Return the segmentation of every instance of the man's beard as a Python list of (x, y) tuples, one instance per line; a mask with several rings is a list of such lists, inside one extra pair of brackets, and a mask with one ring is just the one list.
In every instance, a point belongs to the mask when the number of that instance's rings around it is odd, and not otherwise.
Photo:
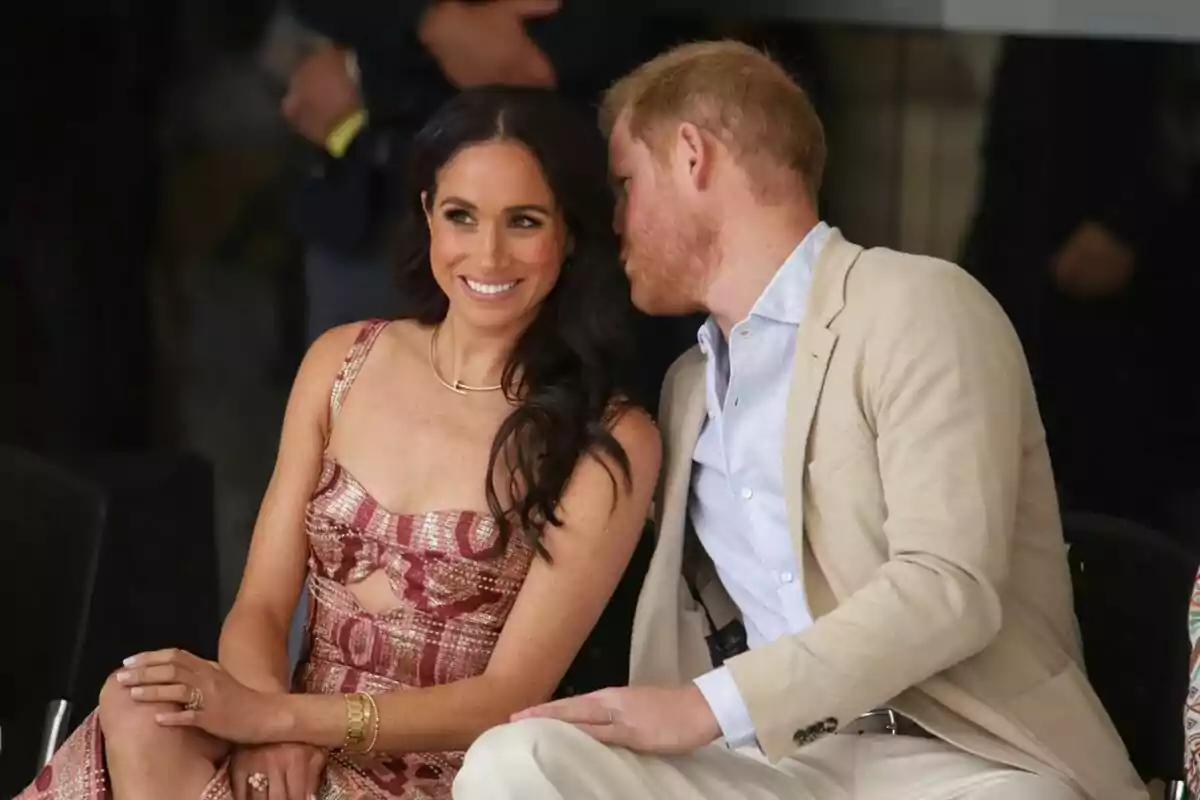
[(632, 268), (630, 275), (635, 302), (646, 313), (665, 316), (683, 315), (704, 309), (705, 293), (712, 268), (717, 264), (718, 248), (716, 229), (696, 219), (685, 229), (673, 228), (660, 221), (644, 230), (638, 238), (644, 245), (628, 247)]

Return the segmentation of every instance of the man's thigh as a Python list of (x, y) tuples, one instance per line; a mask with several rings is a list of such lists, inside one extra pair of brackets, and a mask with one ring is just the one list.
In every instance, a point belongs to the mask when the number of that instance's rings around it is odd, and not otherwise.
[(453, 790), (456, 800), (633, 800), (668, 797), (683, 800), (933, 800), (1083, 800), (1078, 794), (1056, 779), (1040, 777), (971, 755), (939, 740), (888, 736), (831, 736), (803, 749), (794, 757), (772, 765), (756, 750), (732, 751), (716, 744), (682, 757), (656, 758), (602, 745), (570, 725), (550, 720), (530, 720), (490, 730), (472, 747)]
[(858, 738), (856, 764), (847, 784), (857, 798), (864, 800), (1084, 800), (1081, 796), (1061, 781), (1020, 770), (970, 754), (941, 740), (914, 737), (865, 735)]
[[(633, 800), (667, 798), (674, 800), (850, 800), (850, 796), (826, 770), (820, 758), (805, 762), (788, 760), (776, 766), (744, 753), (713, 745), (684, 756), (664, 758), (636, 754), (624, 749), (607, 747), (570, 725), (552, 720), (528, 720), (496, 728), (484, 734), (469, 751), (453, 788), (455, 800)], [(852, 764), (853, 750), (846, 747), (846, 765)]]

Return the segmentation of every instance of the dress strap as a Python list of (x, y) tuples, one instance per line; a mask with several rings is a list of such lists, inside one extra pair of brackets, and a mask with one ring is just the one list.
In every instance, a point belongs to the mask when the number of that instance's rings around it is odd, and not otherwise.
[(329, 425), (331, 429), (350, 389), (357, 377), (371, 350), (379, 336), (389, 323), (388, 320), (375, 319), (365, 322), (345, 358), (341, 369), (333, 382), (330, 403), (330, 418)]

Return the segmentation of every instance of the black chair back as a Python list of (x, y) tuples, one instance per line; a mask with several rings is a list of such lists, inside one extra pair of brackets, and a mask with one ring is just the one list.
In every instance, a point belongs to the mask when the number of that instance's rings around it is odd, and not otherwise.
[(1182, 717), (1187, 688), (1190, 647), (1187, 630), (1189, 600), (1197, 572), (1197, 557), (1160, 532), (1132, 522), (1096, 514), (1071, 513), (1064, 516), (1064, 535), (1068, 544), (1076, 611), (1081, 631), (1088, 677), (1122, 738), (1142, 779), (1180, 780), (1183, 776), (1183, 740)]
[(104, 493), (66, 470), (29, 453), (0, 446), (0, 546), (3, 550), (4, 576), (0, 583), (0, 608), (5, 618), (3, 648), (14, 656), (0, 660), (0, 727), (3, 731), (3, 748), (0, 752), (0, 796), (13, 782), (26, 783), (36, 771), (39, 747), (44, 746), (47, 705), (56, 701), (74, 701), (92, 604), (106, 510)]

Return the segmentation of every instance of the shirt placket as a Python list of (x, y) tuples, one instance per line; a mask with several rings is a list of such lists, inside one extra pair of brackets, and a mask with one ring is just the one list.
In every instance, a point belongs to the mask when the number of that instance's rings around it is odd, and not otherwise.
[[(751, 353), (750, 347), (757, 345), (755, 327), (748, 323), (742, 323), (734, 329), (728, 348), (730, 370), (723, 417), (722, 445), (726, 470), (740, 517), (746, 526), (746, 539), (755, 560), (764, 573), (775, 577), (774, 602), (770, 602), (770, 612), (786, 627), (791, 627), (790, 599), (783, 594), (790, 588), (780, 580), (781, 572), (777, 558), (764, 535), (771, 534), (760, 512), (762, 487), (756, 487), (744, 466), (753, 462), (746, 453), (732, 450), (726, 446), (727, 441), (740, 442), (746, 447), (753, 447), (752, 431), (741, 435), (725, 436), (726, 429), (736, 426), (744, 429), (743, 410), (753, 408), (745, 392), (751, 391), (758, 377), (755, 370), (756, 362)], [(796, 583), (794, 576), (789, 576), (791, 585)]]

